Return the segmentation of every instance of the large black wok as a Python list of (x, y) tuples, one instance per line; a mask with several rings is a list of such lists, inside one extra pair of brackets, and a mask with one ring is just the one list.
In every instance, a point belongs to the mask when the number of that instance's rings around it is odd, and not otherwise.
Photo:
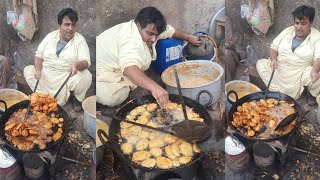
[[(274, 135), (270, 137), (265, 139), (261, 139), (256, 137), (248, 137), (243, 134), (240, 130), (233, 126), (231, 122), (233, 121), (233, 114), (237, 111), (237, 107), (242, 105), (243, 103), (248, 102), (255, 100), (265, 99), (269, 98), (273, 98), (279, 100), (283, 100), (289, 103), (294, 103), (294, 107), (295, 111), (299, 114), (303, 114), (301, 106), (291, 97), (285, 94), (278, 92), (268, 91), (270, 92), (256, 92), (245, 96), (239, 99), (237, 94), (235, 91), (231, 91), (227, 93), (227, 98), (228, 102), (232, 105), (230, 110), (228, 114), (228, 123), (231, 128), (235, 131), (235, 133), (248, 140), (255, 141), (264, 141), (266, 142), (275, 140), (283, 138), (288, 136), (297, 131), (302, 124), (302, 123), (306, 121), (307, 120), (302, 120), (302, 118), (298, 118), (298, 121), (295, 126), (291, 131), (286, 134), (280, 135)], [(234, 103), (230, 98), (230, 94), (233, 94), (232, 93), (236, 95), (236, 100)]]
[[(44, 149), (40, 149), (37, 145), (31, 150), (26, 151), (18, 149), (19, 148), (15, 147), (8, 141), (7, 140), (5, 136), (5, 130), (4, 130), (6, 122), (8, 121), (11, 115), (20, 109), (22, 109), (27, 108), (29, 104), (29, 100), (25, 100), (15, 104), (9, 108), (8, 109), (6, 108), (0, 119), (0, 141), (2, 141), (0, 144), (3, 144), (7, 146), (13, 150), (19, 152), (31, 152), (35, 153), (52, 149), (62, 142), (63, 142), (63, 140), (69, 132), (73, 129), (72, 125), (74, 121), (71, 121), (66, 111), (59, 105), (58, 106), (58, 111), (54, 113), (60, 116), (58, 117), (62, 117), (64, 120), (62, 130), (63, 128), (63, 134), (61, 138), (57, 141), (53, 141), (49, 143), (46, 144), (46, 148)], [(5, 101), (1, 100), (0, 99), (0, 103), (4, 103), (7, 108)], [(53, 132), (56, 132), (55, 128)]]
[[(98, 135), (102, 143), (108, 147), (112, 149), (127, 163), (133, 166), (133, 167), (141, 169), (147, 171), (153, 171), (162, 172), (169, 171), (164, 169), (154, 168), (150, 169), (139, 165), (132, 162), (129, 156), (123, 154), (120, 148), (119, 143), (119, 138), (118, 134), (120, 133), (120, 121), (116, 120), (112, 120), (111, 124), (109, 128), (109, 136), (101, 129), (98, 130)], [(147, 95), (136, 99), (132, 100), (120, 108), (115, 115), (116, 116), (125, 119), (126, 115), (132, 110), (138, 106), (150, 103), (155, 103), (156, 101), (151, 95)], [(212, 120), (210, 116), (204, 107), (190, 98), (184, 97), (185, 104), (191, 108), (193, 108), (193, 111), (199, 114), (203, 118), (205, 123), (212, 128)], [(199, 161), (203, 155), (200, 153), (195, 155), (190, 163), (174, 168), (168, 169), (171, 171), (188, 168), (191, 166), (195, 166), (195, 162)], [(169, 99), (173, 102), (180, 103), (180, 99), (178, 95), (174, 95), (170, 94)], [(108, 138), (108, 143), (102, 137), (102, 135)]]

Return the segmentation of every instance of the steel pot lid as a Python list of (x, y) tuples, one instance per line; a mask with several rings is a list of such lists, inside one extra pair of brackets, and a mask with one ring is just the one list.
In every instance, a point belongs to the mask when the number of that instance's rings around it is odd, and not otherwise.
[(227, 136), (225, 140), (225, 152), (230, 155), (237, 155), (241, 153), (246, 149), (244, 145), (236, 138), (229, 136)]
[(0, 149), (0, 168), (7, 168), (12, 166), (16, 161), (14, 157), (10, 154), (1, 148)]

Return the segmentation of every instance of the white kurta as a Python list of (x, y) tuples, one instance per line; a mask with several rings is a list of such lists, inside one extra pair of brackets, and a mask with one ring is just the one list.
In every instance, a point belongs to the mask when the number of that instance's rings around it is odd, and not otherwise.
[[(39, 45), (35, 55), (43, 60), (42, 66), (41, 77), (36, 92), (44, 92), (55, 96), (55, 94), (68, 76), (70, 72), (70, 68), (73, 63), (85, 60), (88, 62), (89, 66), (91, 65), (89, 49), (85, 39), (82, 35), (76, 32), (74, 36), (67, 44), (61, 52), (58, 57), (56, 54), (56, 49), (57, 43), (60, 39), (59, 29), (48, 34)], [(87, 69), (79, 72), (75, 75), (70, 78), (67, 83), (61, 91), (58, 96), (58, 104), (63, 105), (67, 102), (71, 91), (73, 91), (76, 98), (81, 102), (84, 100), (86, 91), (88, 90), (92, 82), (92, 75)], [(33, 65), (31, 65), (24, 68), (24, 75), (28, 84), (32, 90), (34, 89), (36, 82), (35, 76), (34, 75), (35, 69)]]
[[(274, 40), (271, 46), (271, 48), (278, 52), (277, 60), (278, 64), (277, 68), (275, 71), (274, 77), (270, 85), (270, 89), (274, 91), (279, 91), (288, 95), (296, 99), (300, 97), (304, 89), (304, 86), (308, 86), (311, 94), (315, 97), (320, 94), (320, 79), (313, 84), (311, 79), (310, 74), (314, 61), (320, 58), (320, 32), (312, 27), (310, 34), (306, 38), (301, 45), (297, 47), (293, 52), (291, 48), (292, 41), (295, 36), (294, 26), (292, 26), (282, 31)], [(271, 61), (268, 59), (262, 59), (257, 62), (257, 70), (264, 83), (267, 84), (270, 78), (272, 70), (270, 65)]]
[[(97, 60), (96, 67), (96, 88), (97, 102), (112, 107), (121, 104), (128, 96), (130, 90), (136, 88), (136, 85), (131, 82), (127, 77), (123, 75), (123, 70), (127, 67), (135, 65), (144, 71), (148, 69), (151, 63), (151, 61), (156, 59), (156, 51), (155, 49), (156, 41), (152, 46), (153, 53), (151, 54), (147, 45), (143, 40), (136, 25), (133, 20), (117, 25), (101, 33), (96, 39), (96, 56)], [(171, 38), (175, 30), (168, 24), (166, 30), (157, 37), (160, 39)]]

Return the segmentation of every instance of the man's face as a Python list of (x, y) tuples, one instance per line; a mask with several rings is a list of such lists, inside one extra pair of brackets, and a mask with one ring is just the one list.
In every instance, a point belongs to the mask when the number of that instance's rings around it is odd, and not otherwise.
[(148, 46), (150, 46), (155, 42), (156, 42), (157, 39), (159, 34), (154, 23), (149, 24), (144, 28), (142, 29), (139, 23), (137, 23), (137, 26), (140, 33), (144, 42), (146, 42)]
[(67, 42), (71, 40), (73, 38), (76, 31), (76, 23), (74, 23), (68, 18), (70, 17), (65, 16), (63, 19), (61, 26), (60, 24), (59, 27), (60, 32), (61, 38), (60, 36), (61, 40), (62, 40)]
[(294, 24), (296, 37), (300, 38), (304, 38), (303, 39), (307, 37), (311, 30), (312, 24), (309, 20), (309, 18), (305, 16), (304, 17), (304, 18), (300, 20), (297, 18), (294, 19), (295, 25)]

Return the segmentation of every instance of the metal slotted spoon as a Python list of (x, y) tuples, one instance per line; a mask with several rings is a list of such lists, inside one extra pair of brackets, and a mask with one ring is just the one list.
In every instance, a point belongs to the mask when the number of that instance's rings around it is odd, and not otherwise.
[(186, 107), (182, 94), (179, 78), (175, 66), (173, 66), (174, 71), (176, 79), (177, 85), (183, 112), (185, 119), (185, 120), (180, 122), (173, 125), (172, 124), (172, 129), (175, 134), (179, 134), (180, 137), (182, 137), (190, 142), (194, 142), (201, 141), (207, 138), (211, 135), (211, 129), (206, 123), (190, 120), (189, 120), (187, 116)]

